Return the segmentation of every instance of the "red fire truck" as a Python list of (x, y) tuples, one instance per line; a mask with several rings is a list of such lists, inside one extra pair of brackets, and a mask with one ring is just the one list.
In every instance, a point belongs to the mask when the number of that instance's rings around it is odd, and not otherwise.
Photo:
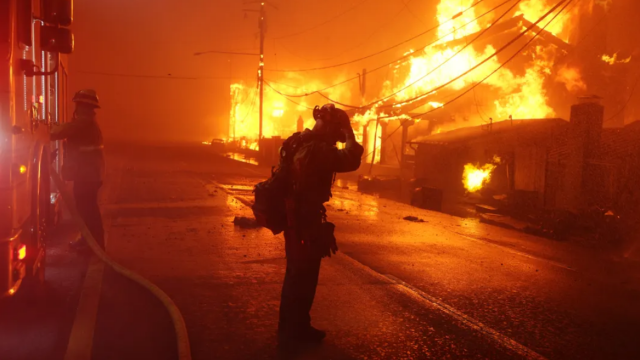
[(0, 298), (12, 295), (19, 291), (27, 293), (29, 288), (38, 288), (44, 282), (47, 232), (56, 218), (51, 206), (57, 203), (57, 194), (51, 185), (50, 170), (61, 166), (60, 144), (48, 142), (48, 134), (51, 126), (66, 119), (67, 87), (66, 55), (73, 51), (73, 35), (68, 28), (72, 21), (72, 0), (0, 0)]

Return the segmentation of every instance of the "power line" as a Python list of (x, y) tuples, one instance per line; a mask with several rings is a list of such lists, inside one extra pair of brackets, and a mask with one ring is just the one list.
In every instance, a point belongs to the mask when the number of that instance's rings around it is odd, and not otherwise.
[(290, 34), (277, 37), (274, 37), (274, 39), (281, 39), (290, 37), (302, 34), (320, 27), (331, 22), (336, 19), (354, 10), (358, 7), (364, 3), (368, 1), (369, 0), (363, 0), (353, 6), (338, 14), (328, 19), (321, 23), (315, 25), (309, 28), (293, 33)]
[(313, 110), (313, 108), (307, 106), (299, 103), (288, 97), (284, 96), (277, 90), (266, 80), (263, 82), (270, 88), (277, 93), (282, 96), (287, 100), (297, 105), (305, 108), (311, 110)]
[(288, 87), (295, 89), (301, 89), (301, 87), (288, 84), (281, 82), (270, 80), (269, 81), (269, 82), (280, 85)]
[(197, 56), (211, 53), (220, 54), (239, 55), (257, 56), (261, 55), (257, 53), (234, 52), (225, 51), (213, 50), (208, 50), (210, 51), (197, 52), (192, 55)]
[(639, 75), (636, 80), (631, 90), (631, 93), (625, 103), (620, 110), (615, 113), (614, 115), (607, 119), (604, 123), (608, 123), (612, 121), (613, 120), (624, 111), (631, 101), (635, 93), (635, 91), (637, 87), (640, 82), (640, 75)]
[[(426, 48), (438, 43), (444, 39), (470, 24), (475, 22), (498, 9), (513, 0), (506, 0), (495, 7), (489, 10), (472, 20), (455, 29), (439, 38), (424, 46)], [(319, 93), (344, 84), (360, 78), (360, 76), (355, 76), (342, 81), (326, 87), (302, 94), (292, 94), (280, 93), (280, 95), (291, 97), (304, 97)], [(401, 57), (368, 71), (368, 74), (373, 73), (399, 62), (403, 64), (405, 60), (412, 57), (416, 54), (412, 52), (404, 55)]]
[[(284, 44), (280, 43), (281, 46), (291, 55), (297, 58), (302, 59), (308, 61), (325, 61), (340, 58), (348, 52), (354, 51), (359, 48), (366, 43), (381, 29), (388, 25), (406, 9), (402, 8), (400, 11), (393, 16), (389, 18), (386, 22), (382, 23), (368, 35), (365, 39), (361, 41), (355, 46), (352, 45), (340, 53), (334, 54), (332, 56), (319, 59), (310, 59), (292, 51), (291, 49)], [(276, 70), (278, 69), (276, 65)]]
[(425, 22), (415, 14), (413, 10), (409, 7), (409, 3), (414, 0), (409, 0), (406, 2), (403, 0), (401, 0), (401, 1), (406, 9), (417, 21), (426, 26)]
[[(508, 59), (491, 73), (458, 96), (447, 102), (440, 107), (418, 114), (409, 117), (413, 119), (423, 116), (441, 109), (450, 104), (458, 100), (470, 92), (483, 83), (492, 76), (514, 59), (523, 51), (551, 24), (574, 0), (568, 0), (568, 3), (542, 28), (523, 46)], [(534, 26), (541, 22), (545, 18), (567, 0), (561, 0), (558, 4), (537, 21)], [(389, 134), (382, 142), (385, 142), (409, 120), (404, 120), (401, 125)], [(369, 152), (365, 157), (369, 156), (373, 152)]]
[[(472, 72), (489, 61), (489, 60), (505, 50), (529, 32), (534, 28), (554, 11), (568, 0), (562, 0), (533, 24), (532, 24), (514, 38), (491, 55), (486, 58), (482, 61), (460, 75), (454, 78), (446, 83), (431, 89), (419, 95), (412, 98), (406, 99), (399, 103), (380, 106), (386, 108), (400, 105), (401, 106), (420, 99), (451, 84)], [(391, 97), (389, 95), (381, 100), (382, 101)], [(369, 104), (369, 106), (373, 105), (374, 103)], [(569, 1), (573, 3), (573, 0)], [(537, 36), (533, 37), (537, 39)], [(415, 84), (416, 82), (409, 85)], [(406, 86), (403, 90), (407, 88)]]
[(519, 55), (553, 22), (574, 0), (562, 0), (556, 5), (533, 25), (532, 28), (543, 20), (564, 3), (567, 2), (558, 13), (553, 16), (551, 20), (542, 28), (524, 45), (519, 49), (508, 59), (497, 68), (485, 77), (458, 96), (449, 101), (442, 106), (419, 114), (412, 115), (411, 118), (416, 118), (430, 113), (442, 108), (447, 105), (459, 99), (470, 92), (490, 78)]
[[(366, 59), (380, 54), (405, 44), (411, 41), (439, 28), (440, 26), (445, 24), (454, 20), (464, 13), (473, 8), (486, 0), (479, 0), (466, 9), (455, 15), (444, 23), (433, 27), (421, 33), (399, 43), (392, 46), (369, 55), (365, 56), (349, 61), (337, 64), (326, 66), (312, 68), (302, 69), (265, 69), (266, 71), (279, 72), (303, 72), (310, 71), (321, 70), (338, 67), (361, 61)], [(505, 2), (514, 1), (512, 0), (508, 0)]]
[[(522, 1), (518, 0), (495, 21), (488, 27), (481, 31), (478, 35), (450, 57), (430, 71), (415, 81), (392, 93), (391, 94), (362, 106), (356, 106), (342, 103), (333, 100), (323, 94), (319, 94), (330, 101), (340, 105), (356, 109), (361, 109), (370, 107), (382, 101), (388, 100), (393, 97), (420, 82), (439, 69), (467, 48), (481, 37), (488, 31), (494, 27), (499, 21)], [(500, 49), (467, 71), (452, 80), (429, 91), (417, 97), (403, 101), (400, 105), (402, 105), (421, 98), (435, 91), (437, 91), (445, 87), (467, 75), (513, 44), (516, 41), (537, 24), (535, 24), (528, 28)], [(399, 104), (394, 104), (391, 106), (395, 106)]]
[(200, 80), (209, 79), (230, 80), (230, 77), (194, 77), (172, 76), (171, 74), (165, 75), (152, 75), (136, 74), (114, 73), (105, 72), (87, 71), (74, 71), (75, 73), (108, 76), (119, 77), (142, 78), (158, 79), (181, 80)]

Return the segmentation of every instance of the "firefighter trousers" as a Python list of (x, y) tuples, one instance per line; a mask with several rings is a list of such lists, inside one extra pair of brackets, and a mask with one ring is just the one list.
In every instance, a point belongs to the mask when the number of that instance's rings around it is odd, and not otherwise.
[(102, 185), (102, 181), (74, 181), (73, 189), (76, 207), (85, 224), (100, 247), (105, 248), (104, 241), (104, 232), (102, 218), (98, 202), (98, 194)]
[(309, 328), (311, 320), (310, 313), (314, 299), (318, 282), (321, 259), (319, 256), (312, 254), (307, 245), (301, 243), (293, 230), (285, 230), (284, 234), (285, 238), (285, 247), (287, 262), (286, 271), (281, 295), (281, 299), (279, 321), (279, 332), (292, 333)]

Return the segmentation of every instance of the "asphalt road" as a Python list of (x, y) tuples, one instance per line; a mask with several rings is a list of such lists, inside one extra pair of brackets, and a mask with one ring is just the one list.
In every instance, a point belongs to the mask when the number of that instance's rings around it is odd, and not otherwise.
[[(305, 358), (406, 359), (479, 358), (620, 359), (640, 358), (640, 345), (637, 340), (640, 333), (640, 280), (637, 263), (630, 263), (577, 244), (555, 242), (443, 214), (431, 212), (357, 193), (347, 182), (339, 182), (329, 207), (329, 218), (337, 224), (341, 255), (323, 262), (317, 298), (312, 314), (314, 324), (330, 333), (324, 346), (305, 354)], [(109, 251), (116, 259), (154, 281), (173, 298), (186, 319), (195, 359), (245, 359), (270, 358), (274, 354), (279, 294), (285, 266), (282, 239), (263, 229), (241, 229), (232, 224), (234, 216), (252, 216), (246, 204), (251, 198), (250, 187), (268, 174), (268, 169), (215, 156), (205, 147), (135, 147), (114, 145), (109, 154), (110, 167), (121, 174), (118, 189), (103, 211), (111, 220)], [(418, 224), (402, 219), (410, 214), (426, 221)]]
[[(640, 359), (640, 264), (579, 243), (556, 242), (484, 224), (357, 193), (351, 182), (338, 180), (328, 210), (329, 219), (336, 224), (340, 254), (323, 261), (317, 295), (312, 314), (314, 326), (327, 330), (328, 337), (322, 346), (306, 349), (296, 357), (305, 359)], [(173, 299), (185, 318), (194, 359), (276, 359), (276, 331), (280, 291), (285, 267), (283, 239), (264, 229), (241, 228), (233, 225), (234, 216), (250, 216), (251, 186), (266, 177), (270, 170), (212, 154), (206, 146), (163, 146), (107, 144), (108, 176), (103, 193), (103, 213), (108, 233), (107, 250), (114, 259), (155, 283)], [(105, 268), (87, 331), (71, 331), (87, 311), (72, 315), (76, 303), (85, 303), (88, 280), (81, 285), (87, 261), (72, 257), (77, 265), (65, 281), (66, 312), (58, 317), (55, 340), (40, 349), (50, 356), (31, 357), (22, 353), (7, 359), (68, 359), (68, 343), (88, 344), (92, 359), (175, 359), (175, 339), (166, 310), (147, 291)], [(15, 350), (31, 342), (19, 331), (10, 345)], [(57, 288), (61, 278), (49, 277), (50, 286)], [(425, 221), (412, 222), (402, 219), (410, 214)], [(85, 334), (89, 340), (78, 341), (76, 333)]]

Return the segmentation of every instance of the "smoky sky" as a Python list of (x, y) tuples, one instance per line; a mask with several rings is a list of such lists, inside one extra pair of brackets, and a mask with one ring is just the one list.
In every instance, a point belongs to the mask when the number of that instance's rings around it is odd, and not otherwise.
[[(195, 52), (214, 50), (255, 53), (259, 50), (258, 13), (242, 9), (259, 9), (258, 1), (223, 0), (75, 0), (74, 7), (75, 52), (70, 57), (70, 89), (95, 88), (99, 93), (103, 108), (99, 116), (106, 138), (120, 139), (201, 141), (226, 135), (230, 107), (229, 86), (232, 82), (242, 81), (249, 86), (256, 84), (258, 57), (252, 56), (213, 54), (194, 56)], [(277, 8), (267, 6), (265, 50), (265, 65), (267, 69), (294, 69), (338, 63), (369, 54), (408, 38), (436, 25), (436, 7), (440, 0), (276, 0), (272, 2)], [(304, 76), (326, 78), (328, 83), (345, 76), (353, 76), (364, 68), (378, 66), (434, 38), (424, 37), (376, 57), (340, 68), (310, 73)], [(620, 24), (633, 24), (632, 15), (640, 15), (637, 4), (631, 0), (616, 0), (629, 9)], [(624, 34), (629, 41), (611, 40), (611, 47), (637, 48), (637, 29), (634, 35)], [(281, 73), (266, 71), (266, 78), (275, 81), (286, 81)], [(384, 77), (384, 72), (371, 80), (372, 92)], [(618, 25), (618, 33), (625, 29), (623, 25)]]

